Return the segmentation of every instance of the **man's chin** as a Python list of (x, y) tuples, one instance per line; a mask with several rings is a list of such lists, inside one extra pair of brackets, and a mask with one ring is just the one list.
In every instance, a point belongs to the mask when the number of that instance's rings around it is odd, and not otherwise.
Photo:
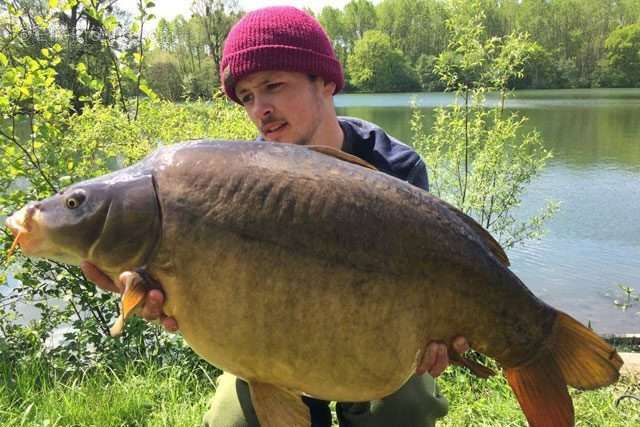
[(269, 139), (265, 138), (266, 141), (275, 143), (290, 144), (304, 146), (309, 145), (309, 144), (308, 140), (289, 140), (283, 139), (277, 138), (279, 139)]
[(278, 143), (298, 145), (303, 146), (310, 145), (310, 138), (295, 138), (294, 136), (290, 136), (284, 133), (275, 132), (273, 135), (262, 135), (265, 141), (274, 143)]

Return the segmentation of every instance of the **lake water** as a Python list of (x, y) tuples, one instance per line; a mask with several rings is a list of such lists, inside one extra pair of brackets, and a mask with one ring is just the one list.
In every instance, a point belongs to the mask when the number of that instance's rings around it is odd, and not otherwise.
[[(586, 90), (555, 90), (521, 91), (505, 105), (507, 109), (518, 111), (529, 119), (527, 126), (540, 131), (546, 147), (553, 151), (554, 156), (545, 169), (528, 187), (519, 214), (535, 213), (549, 198), (561, 202), (560, 210), (547, 225), (547, 234), (539, 241), (532, 241), (508, 251), (513, 271), (543, 300), (571, 314), (585, 323), (590, 322), (597, 332), (605, 334), (640, 333), (640, 302), (623, 311), (612, 302), (622, 296), (617, 284), (624, 284), (633, 288), (640, 294), (640, 89), (590, 89)], [(434, 107), (452, 105), (454, 101), (452, 94), (434, 93), (402, 94), (340, 95), (335, 98), (339, 114), (359, 117), (377, 123), (399, 139), (408, 142), (411, 137), (409, 126), (412, 100), (423, 110), (426, 126), (431, 126)]]
[[(640, 89), (602, 90), (548, 90), (518, 92), (516, 98), (508, 101), (506, 107), (520, 112), (529, 118), (528, 126), (541, 132), (546, 147), (553, 150), (554, 157), (543, 172), (528, 187), (520, 213), (524, 215), (535, 212), (549, 199), (561, 201), (560, 211), (547, 225), (547, 234), (542, 240), (529, 242), (524, 246), (508, 250), (513, 270), (542, 299), (585, 322), (590, 322), (597, 332), (605, 334), (640, 333), (640, 302), (623, 312), (612, 301), (621, 297), (617, 284), (631, 285), (640, 295)], [(375, 122), (403, 141), (410, 141), (409, 119), (411, 115), (410, 102), (415, 101), (423, 111), (426, 125), (430, 126), (434, 107), (450, 105), (453, 101), (451, 93), (407, 94), (340, 95), (335, 98), (339, 114), (355, 116)], [(23, 307), (24, 312), (30, 317), (29, 307)]]

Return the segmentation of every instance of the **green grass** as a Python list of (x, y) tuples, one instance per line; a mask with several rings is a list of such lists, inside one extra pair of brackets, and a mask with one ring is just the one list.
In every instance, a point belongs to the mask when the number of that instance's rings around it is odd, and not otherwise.
[[(129, 426), (198, 426), (214, 388), (212, 381), (202, 370), (191, 371), (183, 367), (159, 367), (150, 362), (130, 363), (117, 373), (105, 367), (83, 372), (56, 373), (44, 363), (22, 363), (17, 366), (0, 365), (0, 426), (102, 426), (106, 427)], [(523, 416), (504, 379), (500, 375), (486, 381), (476, 379), (458, 369), (449, 369), (438, 382), (450, 402), (450, 414), (438, 424), (442, 426), (501, 426), (527, 426)], [(637, 378), (624, 377), (618, 384), (601, 390), (583, 393), (572, 391), (579, 426), (622, 426), (640, 425), (640, 403), (632, 399), (624, 399), (617, 408), (613, 402), (623, 394), (640, 395), (640, 386)]]
[[(160, 368), (151, 363), (133, 363), (117, 373), (106, 368), (98, 368), (88, 372), (75, 372), (58, 377), (41, 364), (22, 366), (10, 373), (9, 378), (5, 375), (0, 386), (0, 426), (101, 426), (110, 427), (125, 426), (129, 427), (156, 426), (198, 426), (214, 388), (213, 384), (203, 372), (189, 372), (183, 368), (173, 367)], [(4, 366), (0, 371), (6, 373), (9, 367)]]
[[(483, 381), (457, 370), (449, 369), (438, 382), (444, 395), (448, 397), (450, 408), (448, 414), (439, 425), (448, 427), (469, 426), (496, 427), (527, 426), (524, 416), (504, 377), (499, 375)], [(584, 392), (571, 390), (575, 409), (577, 426), (610, 427), (627, 427), (640, 424), (640, 403), (632, 399), (623, 399), (616, 408), (615, 403), (620, 396), (628, 394), (640, 396), (640, 378), (623, 377), (620, 381), (614, 385), (599, 390)]]

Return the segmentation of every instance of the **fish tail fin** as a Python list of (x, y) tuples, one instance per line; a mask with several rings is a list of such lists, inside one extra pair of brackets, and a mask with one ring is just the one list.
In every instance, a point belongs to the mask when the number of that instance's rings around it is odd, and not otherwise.
[(552, 350), (557, 363), (567, 384), (582, 390), (590, 390), (609, 385), (617, 381), (623, 361), (614, 348), (605, 341), (592, 330), (588, 328), (565, 313), (558, 312), (554, 326)]
[(580, 389), (594, 389), (614, 383), (618, 378), (623, 361), (614, 349), (594, 332), (566, 314), (558, 312), (548, 344), (532, 361), (524, 365), (505, 369), (505, 375), (532, 427), (565, 427), (574, 425), (574, 413), (572, 401), (567, 388), (567, 384)]
[(560, 368), (556, 363), (551, 352), (545, 350), (544, 354), (538, 355), (533, 362), (517, 367), (505, 369), (505, 375), (531, 427), (569, 427), (574, 425), (574, 411), (572, 401)]

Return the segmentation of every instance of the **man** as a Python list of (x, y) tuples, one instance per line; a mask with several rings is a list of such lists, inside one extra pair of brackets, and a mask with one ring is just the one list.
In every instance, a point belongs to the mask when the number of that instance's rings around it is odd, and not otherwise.
[[(324, 31), (315, 19), (304, 12), (292, 7), (270, 7), (248, 13), (232, 28), (225, 43), (221, 65), (223, 88), (229, 98), (242, 105), (261, 134), (260, 140), (272, 142), (329, 146), (360, 157), (385, 172), (428, 191), (426, 168), (418, 154), (374, 125), (358, 119), (337, 117), (332, 96), (343, 88), (344, 80), (341, 66)], [(337, 412), (341, 427), (380, 426), (418, 427), (434, 425), (436, 419), (447, 413), (447, 402), (438, 392), (432, 377), (423, 373), (438, 376), (448, 365), (447, 346), (443, 343), (428, 343), (412, 379), (396, 393), (379, 401), (359, 403), (337, 403)], [(204, 425), (210, 427), (258, 426), (247, 384), (228, 373), (219, 378), (218, 387), (209, 411), (204, 418)], [(147, 295), (141, 316), (150, 320), (159, 319), (168, 331), (178, 330), (177, 322), (162, 313), (164, 296), (160, 290), (151, 290)], [(303, 397), (310, 410), (313, 427), (330, 427), (331, 419), (328, 402)], [(88, 278), (106, 290), (119, 291), (119, 287), (88, 263), (81, 266)], [(466, 341), (459, 336), (452, 344), (456, 351), (463, 352), (468, 349)]]

